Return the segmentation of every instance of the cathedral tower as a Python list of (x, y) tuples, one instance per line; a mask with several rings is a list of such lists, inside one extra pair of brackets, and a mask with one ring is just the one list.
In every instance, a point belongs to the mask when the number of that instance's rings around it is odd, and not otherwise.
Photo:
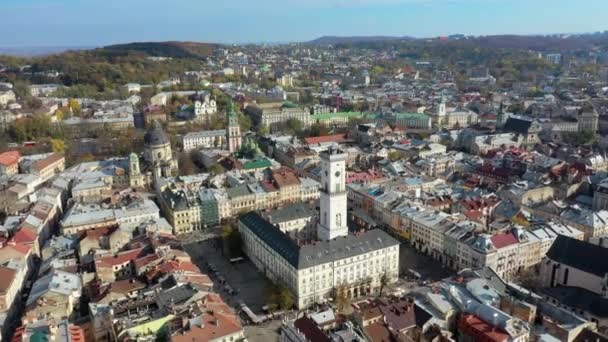
[(227, 120), (226, 137), (226, 141), (228, 149), (232, 153), (236, 152), (241, 148), (242, 140), (238, 118), (237, 114), (234, 109), (233, 103), (230, 101), (228, 105), (227, 112)]

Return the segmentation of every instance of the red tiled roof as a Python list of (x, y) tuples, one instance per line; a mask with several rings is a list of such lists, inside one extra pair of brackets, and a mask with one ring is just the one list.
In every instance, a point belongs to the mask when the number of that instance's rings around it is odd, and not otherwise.
[(376, 341), (386, 342), (397, 341), (392, 337), (388, 328), (383, 323), (378, 322), (367, 325), (364, 329), (367, 335), (370, 336), (371, 340), (375, 342)]
[(22, 228), (13, 236), (12, 241), (13, 241), (18, 244), (25, 243), (31, 243), (37, 240), (37, 236), (36, 232), (26, 228)]
[[(32, 247), (28, 245), (22, 244), (12, 244), (9, 246), (6, 247), (11, 247), (18, 252), (24, 255), (26, 255), (30, 253)], [(0, 248), (0, 252), (1, 254), (1, 250)]]
[(225, 336), (236, 334), (244, 329), (241, 325), (236, 316), (232, 314), (218, 311), (209, 311), (202, 314), (202, 324), (191, 326), (190, 330), (181, 334), (177, 334), (170, 339), (174, 342), (199, 342), (214, 340), (220, 340)]
[(195, 273), (200, 273), (200, 269), (195, 265), (191, 262), (175, 260), (171, 260), (163, 263), (158, 266), (160, 270), (166, 273), (171, 273), (177, 271), (183, 271)]
[(292, 169), (284, 167), (280, 168), (272, 171), (272, 176), (275, 182), (279, 188), (283, 187), (296, 185), (300, 183), (299, 179)]
[(338, 143), (345, 142), (347, 139), (346, 134), (336, 134), (334, 135), (330, 135), (315, 137), (310, 137), (304, 138), (306, 144), (315, 144), (329, 142), (334, 142)]
[(145, 284), (135, 279), (126, 279), (124, 280), (119, 280), (114, 282), (110, 285), (111, 287), (111, 291), (113, 292), (126, 294), (132, 291), (138, 290), (146, 288)]
[(461, 315), (458, 326), (461, 332), (473, 338), (477, 341), (497, 342), (501, 342), (509, 340), (509, 335), (497, 329), (491, 325), (485, 322), (476, 316), (468, 314)]
[(33, 168), (38, 170), (42, 170), (56, 162), (64, 158), (64, 156), (60, 154), (56, 153), (53, 153), (47, 157), (37, 161), (32, 165)]
[(502, 234), (498, 234), (491, 237), (492, 244), (498, 249), (514, 244), (517, 244), (518, 242), (514, 235), (510, 233), (500, 233)]
[(19, 152), (20, 151), (6, 151), (8, 152), (1, 153), (0, 156), (0, 164), (1, 164), (5, 166), (10, 166), (16, 164), (19, 160), (21, 156)]
[(294, 326), (303, 334), (304, 334), (309, 341), (322, 342), (326, 341), (329, 342), (330, 340), (320, 327), (319, 328), (315, 322), (311, 319), (305, 316), (304, 316), (294, 321)]
[(147, 265), (153, 262), (154, 261), (162, 259), (159, 255), (155, 254), (150, 254), (134, 260), (134, 264), (137, 269), (138, 269)]
[(95, 261), (96, 266), (105, 267), (112, 267), (116, 265), (121, 265), (131, 261), (141, 255), (143, 248), (138, 248), (136, 249), (119, 253), (116, 255), (105, 256), (100, 258)]
[(375, 180), (384, 178), (384, 175), (379, 171), (374, 169), (370, 169), (363, 172), (347, 172), (346, 181), (347, 184), (350, 184), (354, 182), (369, 182)]

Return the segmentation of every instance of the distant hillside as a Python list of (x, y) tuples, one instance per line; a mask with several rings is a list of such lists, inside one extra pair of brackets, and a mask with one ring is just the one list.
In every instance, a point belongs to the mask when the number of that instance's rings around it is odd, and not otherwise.
[(400, 40), (411, 40), (414, 38), (408, 37), (384, 36), (324, 36), (308, 42), (306, 44), (319, 45), (325, 45), (348, 44), (366, 43), (373, 42), (391, 41)]
[(52, 54), (58, 54), (67, 51), (71, 51), (86, 50), (94, 48), (91, 46), (85, 47), (87, 46), (32, 46), (30, 47), (0, 47), (0, 55), (16, 56), (25, 57), (40, 56), (44, 56)]
[(482, 47), (491, 48), (523, 49), (541, 51), (557, 51), (566, 50), (587, 49), (596, 46), (608, 46), (608, 34), (602, 34), (563, 35), (542, 36), (526, 35), (503, 35), (485, 36), (472, 39), (472, 41), (478, 44)]
[(516, 49), (542, 51), (559, 51), (568, 50), (587, 49), (595, 47), (608, 47), (608, 33), (603, 33), (568, 35), (498, 35), (471, 37), (465, 37), (459, 35), (459, 39), (433, 38), (416, 39), (409, 37), (379, 36), (365, 36), (345, 37), (327, 36), (319, 38), (309, 42), (307, 44), (320, 45), (332, 45), (340, 47), (357, 47), (383, 49), (387, 47), (387, 44), (393, 44), (396, 42), (402, 42), (427, 45), (428, 44), (445, 44), (458, 46), (488, 48), (493, 49)]
[(191, 42), (182, 42), (173, 41), (169, 42), (138, 42), (106, 46), (99, 50), (107, 52), (138, 52), (143, 53), (149, 56), (157, 56), (179, 58), (197, 58), (210, 56), (219, 45), (218, 44)]

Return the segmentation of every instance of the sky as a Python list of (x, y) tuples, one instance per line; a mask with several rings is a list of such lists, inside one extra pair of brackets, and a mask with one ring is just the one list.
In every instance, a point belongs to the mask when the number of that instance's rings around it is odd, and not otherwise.
[(170, 40), (231, 43), (284, 42), (305, 41), (327, 35), (346, 36), (365, 35), (380, 35), (430, 37), (460, 33), (471, 35), (514, 34), (581, 33), (608, 30), (608, 0), (0, 0), (0, 47), (66, 46), (87, 47), (138, 41), (165, 41)]

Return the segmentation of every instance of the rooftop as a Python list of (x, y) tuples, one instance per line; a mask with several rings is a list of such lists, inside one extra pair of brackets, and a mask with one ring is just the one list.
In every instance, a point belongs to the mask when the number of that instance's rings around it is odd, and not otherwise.
[(399, 242), (381, 230), (372, 230), (360, 235), (349, 235), (344, 237), (340, 237), (329, 241), (317, 241), (312, 244), (300, 246), (277, 228), (258, 214), (253, 212), (241, 216), (240, 223), (245, 226), (272, 248), (296, 269), (303, 269), (355, 256), (389, 247), (398, 246)]

